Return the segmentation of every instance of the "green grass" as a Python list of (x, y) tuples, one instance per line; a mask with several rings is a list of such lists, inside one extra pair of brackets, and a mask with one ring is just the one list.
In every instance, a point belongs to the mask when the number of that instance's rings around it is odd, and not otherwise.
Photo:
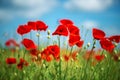
[[(9, 50), (11, 49), (1, 47), (0, 50), (0, 80), (120, 80), (120, 75), (119, 77), (120, 71), (120, 61), (114, 61), (109, 52), (104, 51), (104, 53), (103, 54), (107, 55), (106, 56), (104, 60), (100, 62), (98, 62), (93, 59), (92, 58), (88, 61), (83, 58), (84, 53), (85, 55), (86, 50), (84, 49), (78, 53), (77, 58), (77, 60), (75, 61), (71, 59), (67, 62), (63, 59), (63, 56), (61, 59), (61, 70), (59, 70), (59, 62), (52, 60), (51, 62), (47, 62), (43, 60), (41, 61), (38, 60), (38, 61), (33, 62), (31, 59), (31, 57), (28, 51), (26, 51), (25, 56), (25, 60), (29, 62), (29, 66), (24, 66), (22, 70), (17, 69), (16, 64), (10, 65), (6, 64), (5, 60), (6, 60), (7, 57), (15, 57), (17, 59), (17, 63), (19, 62), (19, 58), (22, 57), (23, 57), (23, 52), (24, 54), (25, 49), (20, 49), (17, 51), (13, 53)], [(61, 55), (65, 54), (62, 51), (61, 50)], [(96, 62), (95, 66), (94, 64), (93, 66), (93, 62)], [(116, 51), (118, 51), (117, 55), (119, 52), (119, 50)], [(60, 75), (60, 71), (61, 73), (61, 78)]]

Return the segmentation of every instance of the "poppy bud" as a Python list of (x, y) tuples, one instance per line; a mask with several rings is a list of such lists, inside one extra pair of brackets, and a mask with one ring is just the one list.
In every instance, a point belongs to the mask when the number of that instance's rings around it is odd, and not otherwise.
[(107, 58), (107, 54), (103, 55)]
[(91, 67), (92, 72), (94, 69), (94, 67)]
[(49, 40), (51, 38), (49, 34), (47, 37)]
[(26, 74), (26, 72), (27, 71), (23, 70), (23, 73)]
[(17, 73), (14, 73), (15, 76), (17, 76)]
[(37, 33), (36, 36), (39, 37), (40, 35), (41, 34)]
[(114, 53), (117, 54), (117, 50), (114, 50)]
[(62, 56), (61, 58), (60, 58), (62, 62), (63, 60)]
[(42, 48), (42, 52), (44, 49), (45, 48)]
[(96, 45), (94, 45), (93, 48), (96, 48)]
[(116, 43), (114, 43), (115, 47), (117, 47), (119, 45)]
[(89, 44), (88, 42), (87, 47), (90, 47), (90, 43)]
[(38, 54), (38, 57), (41, 57), (41, 54)]
[(118, 59), (120, 62), (120, 57)]
[(105, 68), (101, 68), (102, 72), (104, 69)]
[(96, 44), (96, 40), (94, 40), (93, 44)]
[(46, 68), (46, 66), (47, 65), (43, 64), (43, 68)]
[(48, 29), (47, 34), (50, 35), (50, 30), (49, 31)]

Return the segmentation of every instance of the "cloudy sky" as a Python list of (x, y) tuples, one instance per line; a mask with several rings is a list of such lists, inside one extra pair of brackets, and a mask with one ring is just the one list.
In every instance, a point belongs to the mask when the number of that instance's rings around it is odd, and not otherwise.
[(81, 31), (81, 35), (84, 40), (85, 38), (85, 33), (89, 30), (87, 35), (89, 38), (86, 38), (88, 43), (90, 39), (92, 26), (93, 27), (96, 27), (101, 29), (105, 31), (108, 36), (118, 34), (120, 34), (120, 1), (118, 0), (0, 0), (0, 41), (3, 42), (9, 38), (15, 38), (19, 36), (17, 35), (16, 34), (16, 28), (21, 24), (25, 24), (29, 21), (33, 21), (40, 20), (44, 21), (49, 27), (52, 33), (54, 31), (58, 24), (58, 20), (65, 18), (70, 19), (75, 23), (75, 25), (79, 27)]

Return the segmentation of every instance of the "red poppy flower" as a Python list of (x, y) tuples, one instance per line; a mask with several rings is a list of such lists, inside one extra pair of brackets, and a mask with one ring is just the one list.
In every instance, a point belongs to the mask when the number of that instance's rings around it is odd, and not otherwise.
[(41, 58), (46, 60), (46, 57), (50, 55), (49, 51), (46, 47), (46, 49), (43, 49), (45, 50), (41, 52)]
[(50, 56), (52, 56), (57, 60), (59, 58), (60, 54), (60, 48), (56, 45), (50, 45), (52, 46), (48, 46), (45, 50), (41, 52), (41, 58), (49, 62), (49, 59), (51, 62), (52, 57)]
[(95, 54), (95, 59), (100, 62), (101, 61), (106, 57), (103, 55), (97, 54), (96, 56)]
[(21, 35), (23, 35), (29, 33), (31, 29), (28, 25), (20, 25), (17, 29), (17, 33)]
[(114, 50), (113, 49), (116, 47), (112, 44), (112, 42), (106, 39), (102, 39), (101, 41), (100, 39), (100, 44), (102, 48), (110, 52)]
[(42, 21), (36, 21), (36, 26), (37, 30), (43, 31), (41, 30), (45, 31), (47, 31), (45, 30), (49, 27)]
[(36, 49), (32, 49), (31, 51), (30, 49), (30, 54), (33, 56), (37, 56), (38, 54), (38, 50)]
[(79, 52), (75, 51), (71, 54), (71, 56), (73, 60), (78, 60), (76, 58), (78, 53)]
[(27, 23), (28, 27), (29, 25), (32, 30), (37, 30), (36, 26), (36, 22), (30, 21)]
[(17, 47), (15, 46), (19, 47), (19, 44), (13, 39), (9, 39), (9, 40), (5, 42), (5, 45), (8, 47), (13, 46)]
[(63, 57), (66, 62), (70, 60), (70, 56), (68, 55), (64, 55)]
[(31, 40), (26, 38), (24, 39), (23, 39), (21, 43), (24, 45), (27, 50), (37, 49), (35, 48), (37, 48), (36, 44)]
[(62, 25), (73, 24), (73, 22), (71, 20), (67, 19), (61, 19), (60, 22)]
[(82, 47), (84, 42), (85, 41), (81, 40), (75, 44), (79, 47)]
[(16, 64), (16, 58), (7, 58), (6, 61), (7, 64)]
[(112, 36), (108, 38), (110, 41), (115, 41), (113, 42), (119, 43), (120, 41), (120, 35), (115, 35), (113, 36)]
[(48, 48), (50, 54), (52, 54), (55, 59), (60, 56), (60, 50), (59, 46), (55, 45), (50, 46), (46, 47)]
[(105, 34), (102, 30), (94, 28), (93, 29), (92, 31), (94, 39), (100, 40), (101, 39), (105, 37)]
[(19, 47), (19, 44), (13, 39), (9, 39), (9, 40), (5, 42), (5, 45), (8, 47), (13, 46), (17, 47), (15, 46)]
[(70, 35), (69, 38), (69, 46), (71, 46), (71, 47), (78, 43), (80, 40), (80, 36), (78, 35)]
[(53, 35), (59, 35), (62, 36), (60, 35), (64, 36), (68, 36), (68, 32), (67, 28), (63, 25), (59, 25), (55, 31), (55, 32), (51, 34)]
[(80, 31), (78, 27), (73, 25), (67, 25), (69, 33), (73, 35), (79, 35)]
[(22, 67), (24, 66), (28, 66), (29, 64), (27, 61), (22, 58), (20, 58), (20, 62), (17, 64), (17, 68), (20, 69), (24, 68)]
[(52, 56), (48, 55), (50, 56), (46, 56), (46, 61), (49, 62), (52, 60)]

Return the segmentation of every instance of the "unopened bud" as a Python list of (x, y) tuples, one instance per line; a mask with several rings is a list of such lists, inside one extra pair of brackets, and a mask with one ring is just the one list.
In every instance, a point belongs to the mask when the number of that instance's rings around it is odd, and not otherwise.
[(119, 45), (116, 43), (114, 43), (115, 47), (117, 47)]
[(107, 54), (105, 54), (106, 59), (107, 58)]
[(117, 54), (117, 50), (114, 50), (114, 53)]
[(118, 60), (120, 60), (120, 57), (118, 57)]
[(42, 48), (42, 52), (44, 49), (45, 48)]
[(93, 48), (96, 48), (96, 45), (94, 45)]
[(26, 72), (24, 69), (23, 73), (25, 74)]
[(47, 34), (50, 35), (50, 30), (49, 31), (48, 29)]
[(88, 43), (87, 46), (88, 48), (90, 45), (90, 43)]
[(36, 36), (39, 37), (40, 35), (41, 34), (37, 33)]
[(15, 76), (17, 76), (17, 73), (14, 73)]
[(51, 38), (49, 34), (47, 37), (49, 40)]
[(101, 68), (102, 72), (104, 69), (105, 68)]
[(41, 54), (38, 54), (38, 57), (41, 57)]
[(47, 65), (43, 64), (43, 67), (46, 68), (46, 66)]

